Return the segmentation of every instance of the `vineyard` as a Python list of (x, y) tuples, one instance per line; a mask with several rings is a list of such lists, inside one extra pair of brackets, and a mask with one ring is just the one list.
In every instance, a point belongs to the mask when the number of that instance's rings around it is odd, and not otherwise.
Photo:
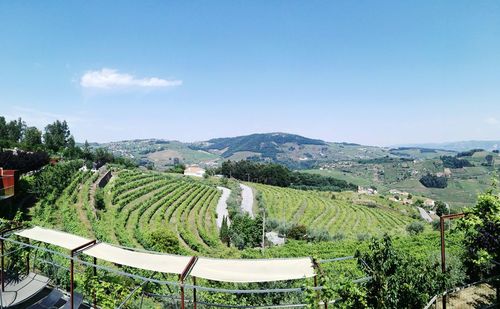
[(397, 210), (389, 207), (386, 200), (371, 198), (350, 192), (335, 193), (327, 192), (304, 191), (257, 184), (250, 184), (261, 194), (261, 198), (268, 213), (269, 218), (281, 222), (300, 224), (318, 230), (326, 230), (332, 235), (342, 235), (348, 237), (354, 237), (367, 234), (376, 235), (386, 232), (401, 232), (412, 219), (401, 210)]
[[(220, 242), (217, 229), (215, 208), (221, 193), (214, 185), (186, 178), (158, 173), (151, 172), (147, 173), (136, 170), (117, 170), (111, 182), (103, 189), (96, 189), (95, 182), (100, 175), (89, 172), (79, 172), (74, 175), (70, 184), (56, 202), (57, 208), (63, 211), (61, 216), (48, 219), (58, 226), (67, 231), (98, 238), (105, 241), (123, 246), (150, 249), (145, 238), (147, 233), (165, 227), (172, 231), (174, 235), (178, 235), (180, 246), (179, 254), (188, 254), (218, 256), (225, 253), (229, 249)], [(104, 205), (100, 210), (94, 203), (97, 190), (102, 190)]]

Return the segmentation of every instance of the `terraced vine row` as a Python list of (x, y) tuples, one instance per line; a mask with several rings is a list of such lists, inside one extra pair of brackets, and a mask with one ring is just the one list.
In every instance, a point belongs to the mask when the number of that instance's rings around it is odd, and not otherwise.
[(146, 234), (150, 231), (165, 226), (177, 234), (181, 245), (182, 253), (212, 255), (219, 252), (225, 246), (219, 241), (218, 230), (215, 224), (215, 208), (221, 193), (214, 186), (193, 180), (170, 176), (163, 174), (122, 170), (115, 174), (113, 181), (108, 185), (106, 199), (106, 210), (102, 215), (100, 225), (102, 229), (112, 230), (112, 237), (106, 240), (126, 246), (147, 248)]
[(305, 225), (314, 229), (321, 229), (326, 230), (332, 234), (340, 233), (346, 236), (355, 236), (361, 234), (378, 234), (382, 232), (393, 232), (402, 231), (412, 219), (395, 210), (393, 210), (388, 207), (381, 205), (373, 207), (356, 204), (347, 193), (337, 194), (334, 198), (328, 197), (325, 193), (310, 191), (304, 191), (270, 186), (258, 184), (252, 184), (261, 194), (270, 218), (278, 221), (282, 221)]

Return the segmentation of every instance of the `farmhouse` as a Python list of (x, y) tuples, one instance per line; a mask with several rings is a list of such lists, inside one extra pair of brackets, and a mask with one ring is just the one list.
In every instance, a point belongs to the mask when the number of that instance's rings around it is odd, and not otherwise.
[(424, 206), (429, 207), (434, 207), (435, 205), (435, 201), (431, 199), (426, 199), (424, 202)]
[(184, 171), (184, 175), (198, 177), (203, 177), (205, 173), (205, 169), (202, 168), (196, 165), (191, 165), (193, 166), (188, 166)]

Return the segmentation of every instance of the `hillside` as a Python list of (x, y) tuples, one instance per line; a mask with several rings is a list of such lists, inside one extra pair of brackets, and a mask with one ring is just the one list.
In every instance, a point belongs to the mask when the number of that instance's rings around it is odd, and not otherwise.
[(132, 140), (113, 142), (100, 144), (96, 143), (90, 145), (95, 148), (100, 147), (106, 148), (116, 155), (118, 155), (133, 159), (140, 165), (145, 166), (153, 162), (155, 169), (162, 170), (177, 163), (210, 165), (219, 159), (219, 156), (207, 152), (202, 150), (194, 150), (188, 147), (188, 144), (177, 141), (170, 141), (158, 139), (143, 139), (141, 140)]
[[(178, 238), (180, 247), (177, 253), (188, 254), (201, 254), (207, 256), (238, 256), (237, 250), (227, 248), (219, 239), (219, 233), (216, 223), (216, 206), (222, 192), (215, 187), (228, 185), (222, 181), (214, 178), (210, 180), (199, 179), (173, 174), (124, 169), (114, 167), (112, 180), (102, 189), (96, 189), (96, 182), (103, 173), (81, 172), (74, 173), (61, 195), (55, 201), (54, 213), (42, 212), (43, 204), (35, 207), (32, 214), (35, 223), (56, 228), (81, 235), (98, 238), (108, 242), (134, 248), (153, 249), (148, 241), (149, 232), (166, 227)], [(392, 234), (404, 232), (406, 225), (412, 221), (413, 210), (379, 197), (347, 192), (336, 193), (328, 192), (305, 191), (258, 184), (248, 183), (254, 190), (261, 202), (253, 208), (264, 207), (268, 215), (268, 231), (273, 229), (272, 223), (285, 226), (296, 224), (303, 224), (317, 233), (326, 232), (331, 237), (355, 239), (361, 235), (376, 235), (387, 232)], [(240, 203), (241, 198), (233, 197), (236, 203)], [(260, 232), (256, 235), (260, 240)], [(60, 212), (61, 216), (55, 215)]]
[(279, 224), (301, 224), (318, 232), (325, 231), (335, 238), (360, 238), (366, 236), (373, 236), (385, 233), (401, 233), (412, 220), (410, 215), (414, 211), (409, 207), (404, 207), (380, 197), (364, 195), (351, 192), (332, 193), (328, 192), (304, 191), (258, 184), (249, 184), (260, 194), (262, 202), (268, 213), (270, 219)]
[(367, 146), (351, 143), (333, 143), (292, 134), (282, 133), (265, 133), (243, 136), (211, 139), (211, 140), (193, 143), (187, 143), (157, 139), (131, 140), (106, 143), (101, 144), (93, 143), (92, 147), (105, 147), (115, 154), (131, 158), (143, 166), (153, 163), (157, 169), (161, 170), (178, 162), (185, 164), (199, 164), (203, 166), (215, 166), (226, 160), (233, 160), (237, 161), (247, 159), (280, 163), (295, 169), (310, 168), (321, 163), (346, 160), (372, 159), (390, 155), (388, 149), (375, 146)]
[[(322, 165), (319, 169), (307, 170), (311, 172), (340, 179), (365, 187), (375, 186), (381, 193), (388, 193), (392, 189), (408, 192), (412, 194), (446, 202), (458, 210), (475, 202), (478, 193), (483, 192), (490, 186), (493, 176), (499, 172), (500, 157), (497, 153), (484, 151), (455, 153), (457, 160), (466, 160), (471, 166), (457, 167), (445, 165), (440, 156), (417, 160), (406, 158), (385, 158), (372, 160), (337, 162)], [(419, 178), (428, 173), (435, 175), (444, 175), (447, 179), (448, 184), (446, 188), (427, 188), (420, 183)], [(439, 151), (440, 155), (445, 155), (444, 151)], [(486, 160), (491, 157), (491, 164)]]

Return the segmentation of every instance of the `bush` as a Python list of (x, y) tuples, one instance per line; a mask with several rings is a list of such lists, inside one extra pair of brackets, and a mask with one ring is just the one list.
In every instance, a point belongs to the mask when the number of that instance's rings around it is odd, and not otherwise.
[(312, 230), (308, 229), (308, 240), (313, 241), (318, 241), (316, 242), (325, 241), (330, 241), (331, 239), (331, 237), (328, 231), (324, 230)]
[(306, 226), (302, 225), (294, 225), (288, 232), (288, 237), (292, 239), (299, 240), (305, 240), (307, 237), (307, 230)]
[(370, 239), (370, 235), (367, 233), (360, 233), (358, 234), (357, 235), (357, 240), (361, 242), (365, 241), (369, 239)]
[(408, 233), (412, 235), (416, 235), (422, 233), (424, 229), (424, 225), (420, 222), (419, 222), (416, 221), (409, 224), (406, 229)]
[(148, 233), (145, 238), (146, 245), (149, 250), (173, 254), (180, 253), (179, 239), (177, 237), (169, 228), (165, 227), (161, 227)]

